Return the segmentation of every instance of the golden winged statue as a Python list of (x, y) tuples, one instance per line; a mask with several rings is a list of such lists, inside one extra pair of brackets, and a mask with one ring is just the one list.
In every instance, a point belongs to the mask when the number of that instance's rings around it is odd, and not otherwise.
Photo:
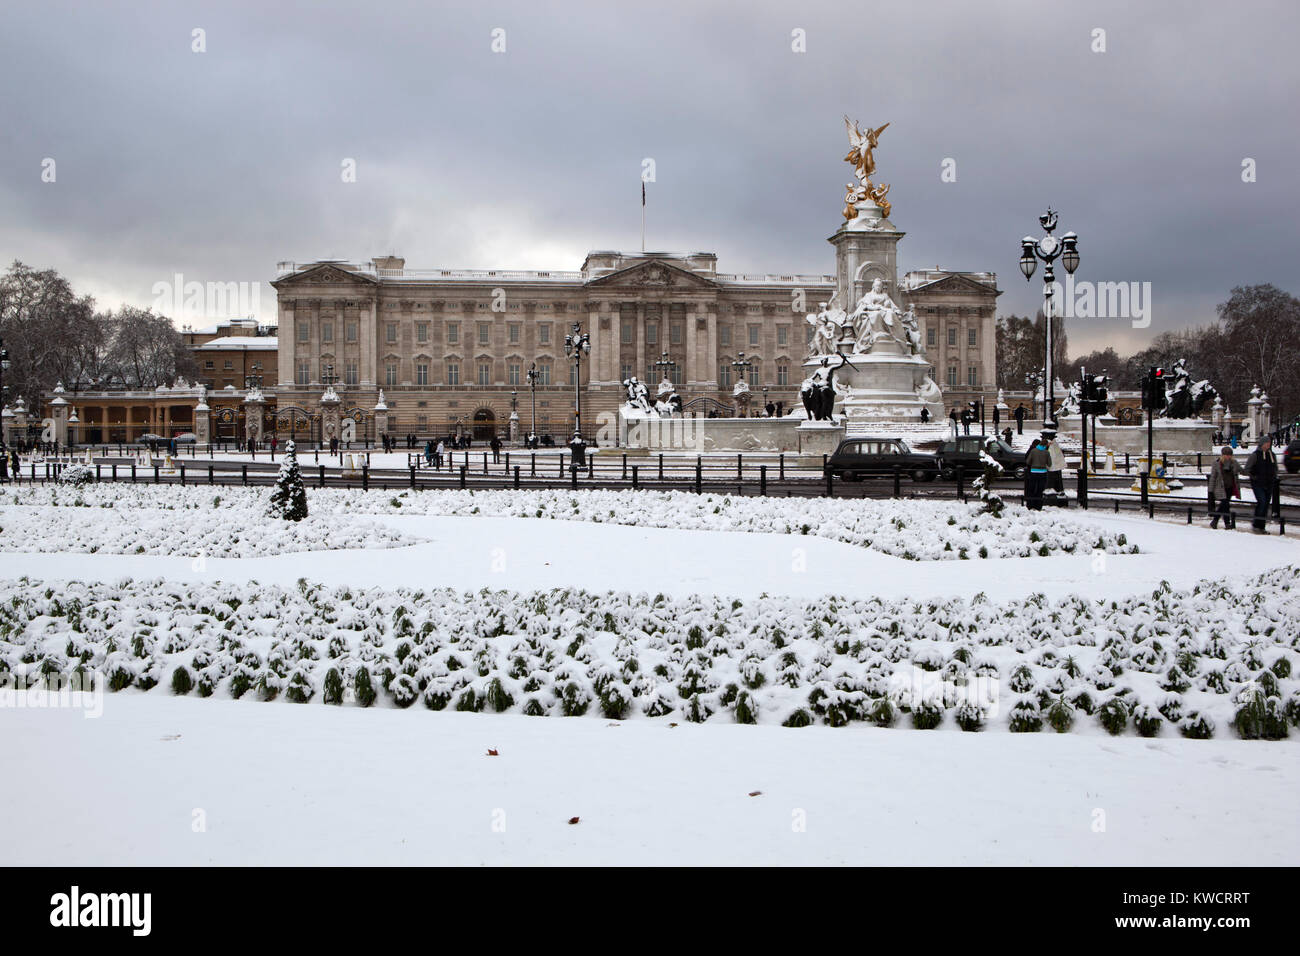
[(851, 121), (846, 114), (844, 120), (851, 147), (844, 160), (854, 165), (857, 178), (865, 183), (876, 170), (873, 151), (878, 144), (878, 136), (891, 124), (887, 123), (876, 129), (869, 128), (864, 132), (856, 121)]

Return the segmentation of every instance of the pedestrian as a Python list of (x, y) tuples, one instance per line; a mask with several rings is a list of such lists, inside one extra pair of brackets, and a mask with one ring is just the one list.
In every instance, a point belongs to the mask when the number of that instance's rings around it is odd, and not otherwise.
[(1241, 469), (1234, 457), (1233, 449), (1227, 445), (1223, 445), (1220, 457), (1211, 464), (1207, 487), (1207, 493), (1211, 517), (1210, 524), (1212, 528), (1216, 528), (1221, 517), (1224, 521), (1225, 530), (1231, 530), (1235, 524), (1230, 508), (1232, 497), (1241, 498), (1240, 483)]
[(431, 439), (426, 441), (424, 448), (424, 456), (427, 466), (432, 466), (434, 458), (434, 447), (433, 440)]
[(443, 462), (443, 458), (446, 451), (445, 445), (443, 441), (439, 440), (434, 453), (435, 467), (439, 470), (441, 470)]
[(993, 430), (995, 433), (999, 431), (1000, 419), (1000, 406), (995, 403), (992, 415), (992, 422)]
[(921, 422), (925, 424), (929, 422), (930, 414), (926, 406), (922, 406), (920, 414)]
[(500, 459), (500, 452), (502, 445), (500, 438), (494, 433), (489, 443), (493, 458), (493, 463), (499, 463)]
[(1013, 433), (1011, 427), (1006, 427), (1002, 433), (1002, 437), (1007, 445), (1012, 445)]
[(1042, 433), (1047, 442), (1049, 456), (1048, 477), (1047, 486), (1053, 497), (1063, 499), (1065, 492), (1063, 475), (1066, 465), (1065, 456), (1057, 440), (1056, 421), (1048, 420)]
[(1022, 403), (1018, 403), (1017, 407), (1013, 413), (1016, 421), (1016, 434), (1023, 434), (1023, 426), (1026, 415), (1026, 410)]
[(970, 432), (970, 427), (973, 417), (969, 408), (967, 408), (962, 410), (960, 417), (964, 435), (969, 436)]
[(955, 439), (959, 433), (958, 427), (959, 413), (957, 406), (954, 405), (949, 415), (953, 436)]
[(1270, 435), (1264, 435), (1248, 457), (1244, 469), (1245, 473), (1249, 476), (1256, 504), (1252, 525), (1252, 531), (1257, 534), (1269, 534), (1266, 527), (1270, 502), (1274, 493), (1278, 474), (1277, 460), (1272, 448), (1272, 441)]
[(272, 455), (274, 455), (278, 448), (278, 436), (273, 435), (271, 441), (271, 447)]
[(1042, 510), (1044, 492), (1046, 487), (1051, 457), (1048, 438), (1045, 433), (1032, 442), (1026, 455), (1025, 494), (1025, 505), (1032, 510)]

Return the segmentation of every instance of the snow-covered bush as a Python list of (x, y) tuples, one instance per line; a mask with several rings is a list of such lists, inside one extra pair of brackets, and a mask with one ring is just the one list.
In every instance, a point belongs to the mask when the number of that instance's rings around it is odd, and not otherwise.
[(95, 481), (95, 471), (90, 465), (75, 463), (63, 467), (58, 476), (58, 481), (64, 484), (79, 488), (90, 484)]

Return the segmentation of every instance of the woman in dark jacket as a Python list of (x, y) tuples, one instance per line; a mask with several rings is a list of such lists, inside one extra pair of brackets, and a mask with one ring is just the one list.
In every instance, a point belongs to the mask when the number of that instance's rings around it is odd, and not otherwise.
[(1244, 470), (1249, 475), (1253, 492), (1256, 502), (1252, 531), (1258, 534), (1268, 534), (1266, 527), (1269, 507), (1277, 480), (1278, 470), (1276, 457), (1272, 450), (1271, 436), (1265, 435), (1259, 441), (1255, 449), (1248, 458)]
[(1225, 530), (1234, 528), (1235, 522), (1229, 508), (1232, 497), (1240, 497), (1240, 486), (1241, 468), (1235, 460), (1233, 449), (1226, 445), (1221, 448), (1221, 457), (1213, 462), (1210, 468), (1207, 490), (1211, 515), (1210, 526), (1217, 529), (1219, 520), (1223, 517)]

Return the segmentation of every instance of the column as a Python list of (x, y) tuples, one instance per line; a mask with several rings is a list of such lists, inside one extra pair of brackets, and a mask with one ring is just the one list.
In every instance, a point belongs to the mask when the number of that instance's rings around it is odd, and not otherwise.
[(294, 380), (295, 367), (293, 356), (294, 342), (296, 341), (295, 318), (296, 299), (283, 299), (279, 301), (278, 339), (277, 344), (279, 386), (290, 387)]
[(687, 303), (687, 310), (684, 314), (685, 330), (685, 359), (683, 373), (683, 381), (687, 386), (700, 380), (698, 346), (696, 331), (698, 316), (694, 303)]
[(646, 307), (644, 301), (637, 301), (636, 306), (636, 317), (634, 330), (636, 347), (636, 357), (633, 374), (641, 381), (646, 381), (645, 325), (646, 321)]
[[(359, 379), (361, 387), (374, 387), (376, 383), (377, 353), (376, 313), (377, 301), (373, 300), (361, 302), (358, 315), (359, 335)], [(463, 327), (462, 334), (466, 334)]]

